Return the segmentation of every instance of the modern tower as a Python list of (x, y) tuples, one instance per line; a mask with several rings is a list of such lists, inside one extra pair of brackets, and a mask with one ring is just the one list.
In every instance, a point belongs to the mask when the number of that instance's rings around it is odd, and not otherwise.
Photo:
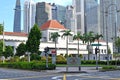
[(21, 32), (21, 9), (20, 0), (16, 0), (16, 5), (14, 11), (15, 9), (14, 20), (14, 27), (13, 32)]
[(45, 2), (39, 2), (37, 3), (36, 4), (36, 14), (35, 21), (38, 26), (42, 26), (46, 21), (47, 23), (47, 21), (52, 19), (52, 8), (50, 4)]
[[(73, 0), (73, 5), (75, 12), (74, 10), (75, 14), (75, 24), (77, 32), (80, 32), (82, 34), (88, 32), (88, 28), (91, 28), (89, 26), (91, 25), (87, 23), (89, 22), (87, 21), (89, 21), (93, 18), (97, 18), (94, 16), (87, 16), (90, 15), (86, 13), (92, 13), (90, 14), (94, 13), (94, 11), (98, 12), (96, 11), (98, 10), (94, 10), (92, 9), (97, 9), (93, 7), (97, 7), (98, 2), (96, 1), (98, 0)], [(93, 25), (95, 24), (90, 24), (92, 25)], [(94, 23), (96, 24), (95, 21)], [(90, 11), (91, 10), (93, 11)]]
[[(119, 31), (120, 27), (119, 28), (120, 24), (119, 22), (120, 20), (118, 17), (120, 17), (119, 12), (120, 14), (119, 10), (120, 10), (119, 6), (120, 2), (120, 0), (100, 0), (100, 7), (101, 11), (100, 9), (101, 13), (101, 17), (100, 15), (101, 19), (100, 18), (101, 24), (100, 22), (101, 26), (100, 24), (101, 28), (101, 32), (103, 35), (104, 36), (103, 39), (106, 40), (106, 32), (107, 30), (108, 32), (108, 41), (112, 42), (113, 40), (111, 39), (117, 37), (117, 32)], [(108, 27), (108, 28), (106, 31), (106, 27)]]
[(52, 19), (54, 19), (61, 23), (61, 24), (65, 25), (65, 19), (66, 7), (61, 5), (57, 5), (54, 3), (50, 6), (52, 6)]
[(74, 12), (74, 7), (72, 6), (67, 6), (66, 8), (65, 21), (65, 26), (68, 30), (69, 29), (76, 34), (77, 33), (75, 25), (75, 21)]
[(119, 16), (120, 18), (119, 12), (120, 14), (120, 8), (119, 3), (120, 5), (120, 0), (100, 0), (100, 12), (101, 10), (100, 16), (101, 20), (100, 18), (101, 34), (103, 35), (103, 39), (107, 42), (113, 42), (113, 48), (114, 52), (117, 52), (117, 50), (115, 46), (114, 42), (118, 36), (118, 34), (120, 29), (119, 25), (120, 27), (120, 21), (119, 23), (120, 19)]
[(34, 1), (30, 0), (25, 0), (24, 5), (24, 15), (22, 16), (24, 16), (23, 20), (24, 18), (23, 22), (24, 20), (23, 24), (24, 22), (24, 31), (25, 33), (29, 33), (31, 29), (34, 25), (35, 23), (35, 19), (36, 7), (36, 3)]

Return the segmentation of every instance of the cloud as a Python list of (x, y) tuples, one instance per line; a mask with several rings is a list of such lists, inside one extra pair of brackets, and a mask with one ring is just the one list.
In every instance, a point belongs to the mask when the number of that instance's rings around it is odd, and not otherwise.
[(33, 1), (40, 2), (44, 2), (53, 3), (61, 5), (66, 5), (64, 6), (68, 5), (71, 5), (72, 4), (72, 0), (35, 0)]

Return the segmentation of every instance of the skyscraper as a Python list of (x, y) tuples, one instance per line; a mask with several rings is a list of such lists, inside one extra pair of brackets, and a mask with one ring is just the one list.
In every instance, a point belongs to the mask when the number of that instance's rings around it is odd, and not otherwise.
[[(101, 8), (100, 12), (101, 10), (100, 22), (101, 26), (100, 24), (101, 28), (101, 32), (104, 37), (103, 38), (105, 41), (106, 39), (106, 32), (107, 30), (108, 32), (108, 41), (112, 42), (114, 40), (110, 39), (113, 38), (117, 37), (117, 32), (119, 31), (120, 27), (119, 28), (120, 24), (119, 22), (120, 20), (118, 17), (120, 17), (119, 13), (120, 13), (120, 12), (118, 12), (120, 10), (119, 6), (120, 8), (119, 3), (120, 5), (120, 0), (100, 0), (100, 10)], [(106, 31), (106, 27), (108, 27), (108, 28)]]
[(100, 15), (101, 33), (103, 35), (103, 39), (107, 42), (113, 42), (113, 48), (114, 52), (117, 52), (116, 46), (115, 46), (114, 42), (118, 36), (119, 31), (120, 27), (119, 28), (120, 24), (120, 21), (119, 23), (120, 19), (119, 16), (120, 18), (119, 12), (120, 14), (120, 7), (119, 3), (120, 5), (120, 0), (100, 0), (100, 11), (101, 11)]
[(66, 9), (65, 22), (65, 26), (66, 28), (71, 30), (72, 32), (77, 33), (76, 31), (75, 22), (74, 11), (74, 7), (72, 6), (67, 6)]
[(38, 26), (42, 26), (46, 21), (47, 23), (47, 21), (52, 19), (52, 8), (50, 4), (45, 2), (38, 2), (36, 5), (36, 14), (35, 21)]
[(20, 0), (16, 0), (16, 5), (14, 11), (15, 9), (14, 20), (14, 27), (13, 32), (21, 32), (21, 9)]
[[(88, 12), (89, 13), (91, 14), (94, 13), (95, 10), (96, 12), (98, 11), (94, 9), (96, 9), (95, 6), (96, 8), (98, 4), (97, 0), (73, 0), (73, 5), (75, 12), (74, 10), (75, 14), (75, 24), (77, 32), (80, 32), (82, 34), (87, 32), (91, 29), (87, 29), (91, 27), (89, 26), (92, 25), (90, 26), (95, 25), (93, 24), (89, 24), (89, 22), (91, 19), (92, 18), (96, 18), (96, 16), (89, 16)], [(93, 21), (92, 22), (96, 24), (97, 23), (93, 22), (96, 20), (92, 19), (93, 20), (95, 20)], [(91, 10), (93, 11), (90, 11)]]
[(54, 19), (63, 24), (65, 24), (65, 19), (66, 7), (65, 7), (61, 5), (57, 5), (54, 3), (50, 6), (52, 6), (52, 19)]
[(34, 1), (30, 0), (25, 0), (24, 5), (24, 11), (23, 9), (24, 13), (23, 17), (24, 15), (24, 21), (23, 19), (24, 23), (23, 21), (24, 25), (24, 32), (29, 33), (31, 28), (32, 28), (35, 23), (35, 19), (36, 7), (36, 3)]

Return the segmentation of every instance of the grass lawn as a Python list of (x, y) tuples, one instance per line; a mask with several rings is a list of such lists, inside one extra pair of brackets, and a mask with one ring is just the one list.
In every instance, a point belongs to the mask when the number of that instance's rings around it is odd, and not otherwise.
[[(81, 67), (96, 67), (96, 64), (82, 64)], [(65, 64), (58, 64), (55, 66), (60, 67), (68, 66)], [(106, 65), (98, 65), (99, 67), (103, 67), (108, 66)], [(110, 66), (116, 66), (114, 65), (108, 65)], [(73, 66), (72, 64), (71, 66)]]

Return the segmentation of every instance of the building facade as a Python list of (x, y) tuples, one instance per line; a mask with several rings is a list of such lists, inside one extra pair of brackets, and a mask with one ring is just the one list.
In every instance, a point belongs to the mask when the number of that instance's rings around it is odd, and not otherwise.
[[(120, 18), (119, 9), (120, 11), (120, 7), (119, 3), (120, 5), (120, 0), (100, 0), (100, 12), (101, 10), (100, 15), (100, 19), (101, 33), (104, 37), (103, 38), (106, 42), (108, 38), (109, 43), (110, 42), (114, 42), (118, 35), (120, 29), (119, 25), (120, 26), (119, 20), (120, 22), (119, 16)], [(114, 52), (116, 52), (115, 45), (114, 46)]]
[[(64, 32), (65, 29), (66, 31), (66, 28), (58, 22), (55, 20), (49, 20), (40, 27), (42, 33), (42, 37), (41, 42), (39, 46), (39, 50), (43, 52), (45, 47), (49, 47), (50, 49), (50, 53), (51, 55), (51, 51), (55, 50), (55, 44), (50, 37), (51, 37), (51, 33), (58, 32), (60, 36), (62, 36)], [(27, 43), (26, 42), (28, 38), (28, 35), (26, 33), (10, 32), (5, 32), (4, 39), (6, 47), (7, 45), (15, 47), (14, 48), (14, 54), (16, 53), (16, 49), (19, 44), (23, 42), (23, 43)], [(58, 37), (56, 47), (57, 45), (57, 54), (55, 55), (61, 55), (59, 54), (65, 55), (66, 53), (66, 39), (68, 38), (64, 37)], [(70, 37), (68, 39), (68, 55), (73, 54), (73, 55), (77, 55), (78, 53), (77, 54), (78, 50), (78, 46), (77, 41), (72, 41)], [(100, 52), (100, 60), (107, 60), (107, 49), (106, 42), (101, 40), (100, 42), (99, 40), (99, 44), (101, 44), (101, 46), (99, 46)], [(79, 54), (80, 54), (84, 57), (81, 59), (85, 60), (88, 60), (88, 55), (87, 44), (83, 44), (83, 42), (81, 41), (79, 41), (80, 45), (79, 46)], [(95, 51), (96, 46), (93, 46), (97, 44), (97, 41), (95, 41), (90, 48), (91, 53), (90, 56), (90, 60), (96, 60), (96, 56)], [(111, 53), (109, 55), (109, 60), (112, 60), (113, 56), (112, 58), (113, 54), (113, 48), (112, 43), (109, 42), (109, 48), (111, 51)], [(3, 39), (3, 35), (0, 35), (0, 39)], [(71, 33), (74, 35), (74, 34), (72, 31)], [(41, 53), (43, 54), (45, 53)]]
[(25, 0), (24, 5), (24, 11), (23, 9), (24, 15), (22, 16), (24, 16), (23, 20), (24, 18), (23, 22), (24, 20), (23, 24), (24, 22), (24, 28), (23, 32), (29, 33), (31, 28), (32, 28), (35, 23), (35, 19), (36, 7), (36, 3), (34, 1), (30, 0)]
[[(97, 18), (96, 16), (89, 16), (89, 15), (97, 12), (97, 9), (96, 11), (98, 3), (97, 0), (73, 0), (73, 5), (75, 12), (75, 24), (77, 32), (80, 32), (81, 34), (85, 33), (89, 31), (91, 27), (94, 27), (92, 26), (97, 24), (95, 20), (96, 19), (97, 21), (96, 17)], [(92, 23), (93, 22), (92, 24), (88, 22), (91, 21), (92, 18), (96, 18), (94, 19), (93, 19)], [(88, 14), (89, 13), (91, 14)]]
[(49, 20), (53, 19), (52, 18), (52, 8), (50, 4), (45, 2), (39, 2), (37, 3), (36, 4), (36, 14), (35, 21), (38, 26), (41, 26), (42, 25)]
[(16, 0), (16, 5), (14, 11), (15, 9), (14, 18), (14, 25), (13, 32), (21, 32), (21, 7), (20, 0)]
[(55, 20), (56, 20), (62, 24), (65, 25), (65, 19), (66, 7), (65, 6), (57, 5), (54, 3), (52, 5), (51, 3), (52, 9), (52, 19)]
[(71, 30), (72, 32), (77, 33), (76, 27), (75, 24), (75, 19), (74, 14), (75, 16), (74, 11), (74, 7), (72, 6), (67, 6), (66, 9), (65, 22), (65, 26), (66, 28)]

